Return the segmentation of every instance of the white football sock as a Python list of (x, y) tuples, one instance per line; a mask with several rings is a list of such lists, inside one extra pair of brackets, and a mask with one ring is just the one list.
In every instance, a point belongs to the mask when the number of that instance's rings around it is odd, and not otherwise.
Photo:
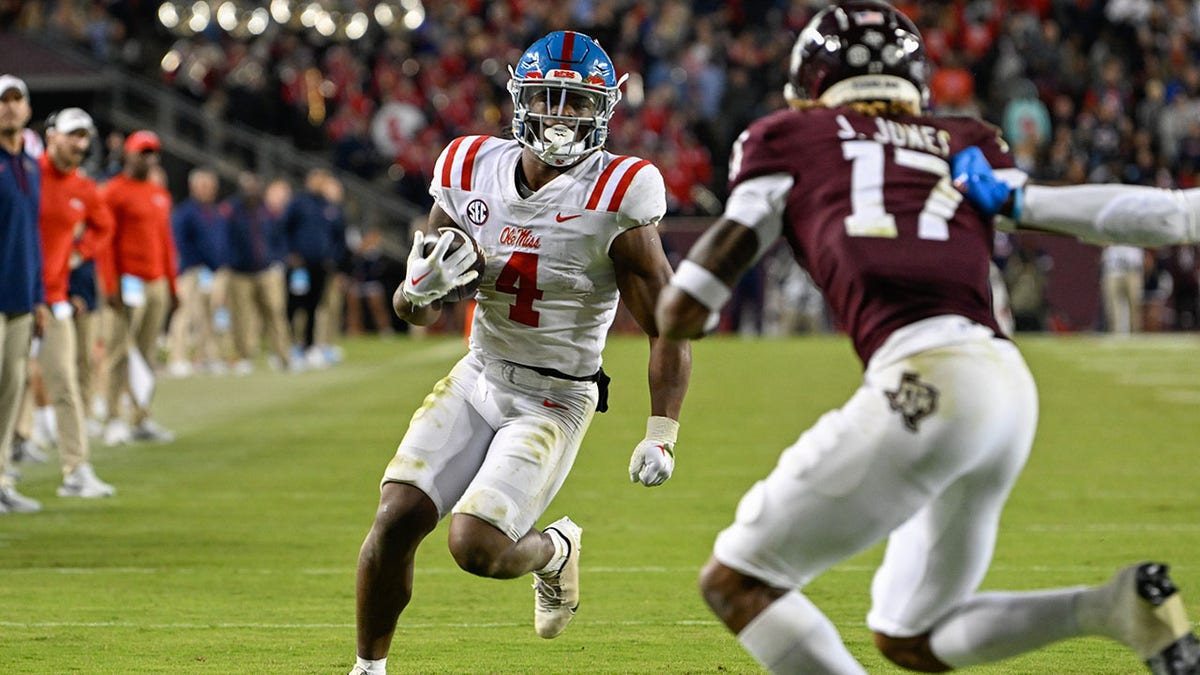
[(356, 668), (361, 668), (369, 675), (386, 675), (386, 668), (387, 658), (373, 660), (365, 659), (361, 657), (357, 657), (356, 662)]
[(832, 623), (821, 611), (799, 592), (793, 591), (781, 597), (756, 616), (737, 636), (740, 643), (763, 667), (774, 673), (797, 673), (839, 675), (866, 675), (866, 671), (849, 653)]
[(555, 529), (549, 529), (544, 532), (551, 537), (555, 547), (555, 552), (547, 564), (542, 568), (534, 572), (543, 576), (558, 574), (561, 570), (569, 553), (570, 546), (565, 536)]
[(981, 594), (970, 598), (934, 627), (930, 640), (931, 649), (937, 658), (948, 665), (958, 668), (997, 661), (1028, 652), (1060, 640), (1087, 634), (1080, 626), (1076, 613), (1078, 600), (1087, 588), (1074, 588), (1020, 593), (1000, 592)]

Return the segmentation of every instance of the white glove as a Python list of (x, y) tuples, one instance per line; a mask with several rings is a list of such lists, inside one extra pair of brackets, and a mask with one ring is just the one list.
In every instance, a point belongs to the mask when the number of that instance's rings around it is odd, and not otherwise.
[(413, 244), (407, 262), (407, 272), (403, 288), (404, 295), (415, 307), (422, 307), (445, 296), (452, 289), (475, 279), (478, 275), (477, 271), (470, 269), (476, 256), (473, 246), (464, 244), (451, 253), (446, 254), (456, 235), (451, 231), (442, 232), (428, 256), (423, 255), (425, 235), (418, 229), (414, 234)]
[(631, 482), (639, 482), (648, 487), (660, 485), (671, 477), (675, 463), (673, 449), (677, 439), (679, 425), (677, 421), (666, 417), (652, 416), (647, 419), (646, 437), (634, 448), (629, 467)]

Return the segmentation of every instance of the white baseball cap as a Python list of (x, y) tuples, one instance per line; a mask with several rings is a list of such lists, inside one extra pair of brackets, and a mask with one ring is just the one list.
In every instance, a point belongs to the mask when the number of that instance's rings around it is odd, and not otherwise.
[(24, 81), (12, 75), (4, 74), (0, 76), (0, 96), (10, 89), (16, 89), (22, 93), (22, 97), (29, 98), (29, 91)]
[(83, 129), (95, 134), (95, 125), (90, 115), (80, 108), (72, 107), (54, 113), (48, 123), (48, 130), (68, 134)]

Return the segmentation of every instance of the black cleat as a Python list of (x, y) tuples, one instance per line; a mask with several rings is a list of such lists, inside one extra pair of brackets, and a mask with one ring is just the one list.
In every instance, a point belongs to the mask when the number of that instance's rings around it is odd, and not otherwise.
[(1151, 653), (1139, 652), (1153, 675), (1200, 675), (1200, 642), (1193, 633), (1177, 588), (1168, 575), (1168, 565), (1160, 563), (1143, 563), (1136, 566), (1135, 583), (1137, 594), (1144, 602), (1138, 617), (1142, 634)]

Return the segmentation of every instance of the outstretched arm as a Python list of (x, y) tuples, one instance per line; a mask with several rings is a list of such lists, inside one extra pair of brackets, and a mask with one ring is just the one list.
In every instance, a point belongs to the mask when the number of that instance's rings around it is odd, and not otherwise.
[(998, 224), (1005, 229), (1042, 231), (1073, 236), (1085, 242), (1098, 244), (1121, 243), (1150, 247), (1200, 241), (1200, 189), (1172, 190), (1142, 186), (1115, 184), (1095, 184), (1062, 186), (1010, 185), (998, 178), (978, 148), (970, 147), (952, 157), (952, 171), (956, 186), (965, 193), (973, 205), (988, 216), (1002, 216)]
[(658, 485), (670, 477), (674, 463), (673, 453), (678, 429), (678, 418), (690, 379), (691, 365), (690, 345), (687, 341), (664, 338), (658, 334), (654, 319), (655, 303), (670, 281), (672, 274), (655, 227), (643, 226), (627, 230), (615, 239), (610, 250), (622, 299), (641, 328), (650, 338), (650, 352), (648, 372), (651, 406), (651, 413), (647, 423), (647, 436), (635, 450), (630, 467), (631, 478), (649, 486)]
[(1090, 184), (1086, 185), (1058, 186), (1030, 185), (1024, 188), (1024, 208), (1015, 224), (1018, 229), (1045, 230), (1074, 236), (1085, 242), (1100, 244), (1121, 243), (1147, 247), (1200, 242), (1200, 189), (1172, 190), (1144, 186), (1111, 184)]

